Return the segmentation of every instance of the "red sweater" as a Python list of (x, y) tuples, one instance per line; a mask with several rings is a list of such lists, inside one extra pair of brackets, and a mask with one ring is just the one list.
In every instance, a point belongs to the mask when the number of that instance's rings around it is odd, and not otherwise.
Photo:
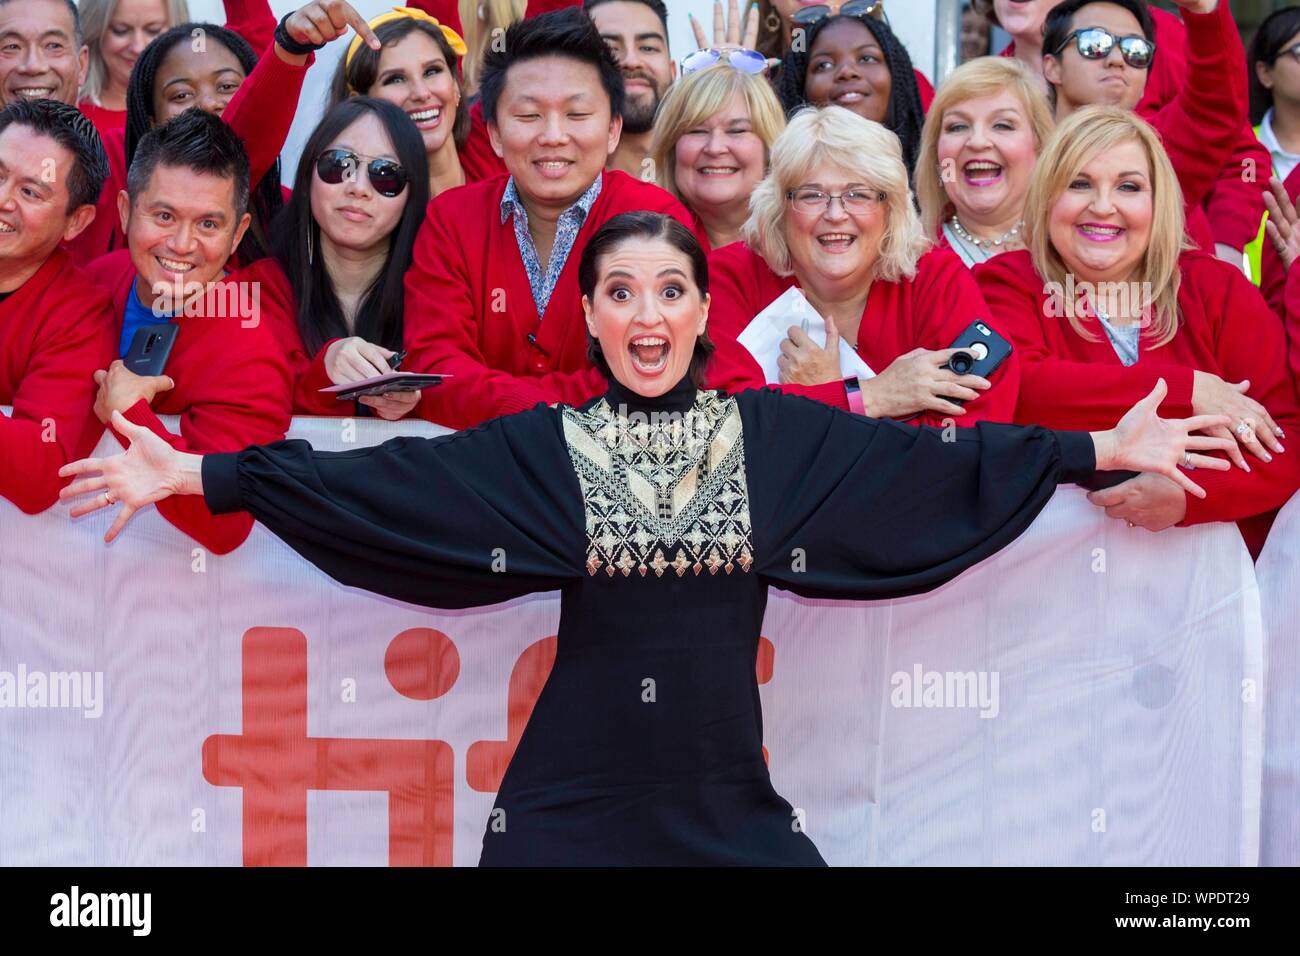
[(324, 360), (327, 348), (334, 340), (328, 340), (314, 356), (308, 353), (297, 324), (297, 303), (291, 283), (279, 260), (269, 256), (238, 272), (240, 279), (260, 284), (260, 302), (262, 318), (275, 337), (281, 353), (288, 361), (292, 382), (292, 414), (335, 417), (350, 416), (355, 412), (352, 403), (339, 401), (331, 394), (323, 394), (318, 390), (334, 384), (326, 372)]
[(114, 322), (107, 296), (74, 267), (65, 253), (56, 250), (34, 275), (0, 302), (0, 405), (12, 405), (12, 416), (0, 415), (0, 493), (29, 515), (43, 511), (56, 501), (64, 481), (57, 476), (59, 467), (90, 455), (103, 430), (92, 410), (97, 388), (91, 376), (112, 361), (120, 325)]
[(83, 99), (76, 104), (78, 108), (94, 125), (102, 139), (111, 131), (115, 130), (120, 131), (124, 129), (126, 121), (126, 110), (112, 110), (98, 105), (88, 99)]
[[(176, 383), (173, 389), (158, 393), (151, 406), (142, 399), (123, 413), (128, 420), (146, 427), (180, 451), (202, 454), (240, 450), (249, 445), (283, 439), (290, 422), (291, 387), (289, 367), (268, 324), (257, 315), (253, 319), (179, 316), (172, 320), (181, 327), (164, 372)], [(246, 513), (213, 516), (200, 496), (174, 496), (158, 503), (158, 510), (171, 524), (214, 553), (225, 554), (240, 546), (250, 531), (254, 520)], [(126, 249), (99, 258), (88, 270), (91, 278), (112, 295), (114, 343), (120, 338), (124, 309), (136, 274)], [(168, 432), (158, 415), (180, 415), (180, 436)], [(227, 276), (228, 283), (247, 281), (241, 272)], [(130, 443), (118, 434), (124, 448)]]
[(622, 212), (645, 210), (669, 214), (689, 227), (692, 218), (670, 193), (618, 171), (606, 171), (600, 195), (579, 231), (542, 318), (538, 316), (511, 219), (501, 222), (500, 202), (508, 179), (501, 177), (447, 191), (432, 200), (415, 242), (412, 264), (405, 282), (404, 338), (409, 356), (402, 366), (409, 371), (447, 373), (455, 377), (424, 393), (420, 413), (431, 421), (461, 430), (496, 416), (529, 408), (540, 402), (578, 405), (605, 390), (607, 382), (587, 361), (587, 338), (577, 274), (583, 248), (600, 225)]
[[(1243, 162), (1250, 160), (1258, 171), (1270, 168), (1271, 159), (1255, 137), (1245, 111), (1248, 100), (1244, 52), (1227, 3), (1222, 1), (1211, 15), (1184, 14), (1197, 39), (1206, 39), (1205, 51), (1218, 50), (1218, 58), (1195, 57), (1189, 68), (1188, 30), (1179, 16), (1151, 5), (1157, 51), (1137, 113), (1159, 129), (1182, 182), (1186, 200), (1192, 201), (1191, 191), (1199, 194), (1194, 208), (1188, 208), (1188, 232), (1207, 252), (1216, 241), (1241, 249), (1256, 236), (1263, 212), (1262, 191), (1268, 177), (1261, 172), (1257, 183), (1243, 181)], [(1219, 156), (1217, 145), (1212, 153), (1198, 148), (1203, 130), (1198, 124), (1207, 109), (1238, 120), (1225, 156), (1209, 176), (1211, 161)], [(1225, 94), (1229, 88), (1223, 81), (1224, 70), (1233, 83), (1242, 83), (1233, 93), (1235, 101), (1229, 113), (1201, 98), (1208, 84), (1195, 84), (1196, 79), (1213, 81)], [(1186, 88), (1194, 111), (1191, 118), (1156, 120)], [(1014, 56), (1014, 42), (1001, 52), (1003, 56)], [(1210, 124), (1217, 139), (1222, 122)], [(1170, 145), (1171, 126), (1175, 146)]]
[[(1286, 363), (1283, 330), (1242, 271), (1203, 252), (1187, 252), (1180, 258), (1179, 329), (1173, 341), (1152, 351), (1143, 349), (1136, 365), (1124, 367), (1099, 323), (1090, 317), (1082, 322), (1095, 341), (1078, 336), (1065, 318), (1053, 317), (1043, 279), (1038, 274), (1027, 251), (1006, 253), (976, 267), (974, 273), (999, 326), (1009, 332), (1021, 354), (1022, 378), (1015, 422), (1072, 430), (1109, 429), (1163, 377), (1170, 390), (1160, 409), (1164, 417), (1191, 417), (1194, 371), (1214, 372), (1230, 383), (1251, 379), (1250, 396), (1265, 406), (1290, 439), (1300, 434), (1300, 407)], [(1184, 524), (1242, 519), (1268, 512), (1285, 502), (1300, 484), (1300, 448), (1292, 447), (1269, 463), (1247, 456), (1252, 472), (1199, 470), (1191, 477), (1208, 492), (1205, 500), (1188, 495)]]
[[(251, 183), (257, 184), (276, 163), (294, 119), (303, 81), (314, 56), (310, 55), (303, 66), (291, 66), (279, 58), (272, 45), (262, 56), (254, 70), (243, 82), (223, 113), (223, 118), (240, 137), (248, 153)], [(117, 196), (126, 186), (125, 129), (111, 131), (103, 137), (110, 170), (99, 199), (95, 220), (66, 247), (75, 262), (83, 265), (111, 251), (124, 248), (126, 244), (117, 207)]]
[[(1266, 236), (1262, 245), (1261, 268), (1261, 291), (1269, 305), (1278, 316), (1286, 315), (1286, 306), (1284, 302), (1284, 288), (1288, 283), (1288, 277), (1271, 240)], [(1284, 180), (1284, 188), (1294, 204), (1300, 199), (1300, 165)], [(1271, 170), (1271, 156), (1269, 160)]]
[[(954, 252), (934, 248), (920, 257), (914, 277), (893, 282), (875, 281), (871, 287), (859, 330), (858, 355), (879, 375), (895, 358), (916, 348), (945, 349), (976, 319), (989, 319), (989, 311), (972, 276)], [(749, 247), (739, 241), (710, 254), (710, 295), (709, 334), (717, 348), (710, 366), (709, 386), (731, 392), (764, 386), (763, 374), (757, 361), (736, 339), (756, 315), (796, 282), (795, 276), (780, 277)], [(991, 377), (992, 388), (966, 405), (967, 412), (955, 421), (964, 428), (983, 420), (1010, 422), (1015, 407), (1020, 363), (1014, 351)], [(839, 381), (815, 386), (779, 386), (782, 391), (795, 392), (847, 409), (843, 385)], [(912, 424), (942, 425), (947, 416), (931, 411), (908, 420)], [(994, 320), (990, 323), (1008, 339), (1010, 335)]]

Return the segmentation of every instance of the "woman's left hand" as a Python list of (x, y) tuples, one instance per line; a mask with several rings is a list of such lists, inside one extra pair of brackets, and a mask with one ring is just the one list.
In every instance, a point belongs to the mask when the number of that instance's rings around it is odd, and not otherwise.
[(1281, 182), (1275, 176), (1269, 179), (1269, 189), (1263, 192), (1264, 203), (1268, 214), (1265, 230), (1281, 260), (1284, 270), (1289, 270), (1292, 264), (1300, 254), (1300, 216)]
[(724, 18), (721, 0), (714, 0), (713, 9), (713, 42), (709, 42), (700, 23), (693, 16), (688, 14), (694, 36), (700, 50), (713, 48), (725, 53), (738, 48), (753, 49), (757, 41), (759, 22), (758, 8), (757, 3), (747, 11), (749, 15), (742, 19), (740, 14), (737, 0), (728, 0), (727, 16)]
[(1227, 460), (1196, 453), (1213, 450), (1227, 451), (1233, 443), (1233, 439), (1194, 433), (1227, 425), (1230, 419), (1223, 415), (1202, 415), (1184, 419), (1162, 419), (1156, 411), (1167, 393), (1167, 383), (1161, 377), (1151, 393), (1131, 408), (1111, 431), (1093, 432), (1097, 471), (1126, 470), (1163, 475), (1177, 483), (1183, 490), (1203, 499), (1206, 492), (1190, 478), (1181, 468), (1206, 468), (1214, 470), (1228, 470), (1231, 466)]
[(793, 325), (788, 331), (788, 336), (781, 344), (781, 354), (778, 358), (779, 378), (781, 384), (817, 385), (842, 379), (839, 358), (840, 335), (831, 317), (825, 317), (826, 347), (819, 347), (803, 329)]
[(400, 419), (418, 406), (422, 394), (421, 390), (402, 390), (375, 396), (364, 396), (358, 399), (361, 403), (373, 408), (379, 416), (387, 420), (394, 421)]
[(1088, 501), (1105, 509), (1106, 516), (1125, 520), (1130, 527), (1139, 526), (1154, 532), (1160, 531), (1177, 524), (1186, 515), (1186, 493), (1179, 485), (1162, 475), (1142, 474), (1114, 486), (1089, 493)]

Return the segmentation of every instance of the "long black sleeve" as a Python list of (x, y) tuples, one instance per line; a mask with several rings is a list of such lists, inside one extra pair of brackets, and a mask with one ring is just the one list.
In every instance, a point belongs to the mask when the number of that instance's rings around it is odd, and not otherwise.
[(985, 423), (970, 429), (952, 429), (949, 441), (941, 429), (912, 427), (853, 415), (801, 397), (757, 390), (738, 394), (742, 417), (757, 569), (773, 586), (810, 597), (865, 599), (896, 597), (931, 590), (1002, 548), (1024, 531), (1052, 496), (1057, 484), (1087, 478), (1096, 466), (1089, 434)]
[(375, 446), (341, 453), (316, 452), (303, 440), (289, 440), (203, 458), (202, 473), (205, 498), (212, 512), (247, 511), (309, 561), (340, 582), (405, 601), (439, 608), (460, 608), (497, 603), (522, 594), (560, 588), (582, 573), (585, 547), (582, 495), (554, 411), (545, 408), (493, 420), (477, 428), (433, 439), (402, 437)]

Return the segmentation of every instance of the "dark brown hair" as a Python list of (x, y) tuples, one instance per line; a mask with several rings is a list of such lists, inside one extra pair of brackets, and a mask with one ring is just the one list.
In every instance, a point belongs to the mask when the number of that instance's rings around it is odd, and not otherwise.
[[(628, 241), (649, 241), (662, 239), (686, 256), (691, 266), (691, 277), (702, 299), (708, 292), (708, 265), (707, 258), (694, 234), (677, 220), (664, 214), (642, 211), (624, 213), (610, 219), (599, 228), (583, 250), (579, 265), (578, 279), (581, 293), (590, 300), (594, 296), (601, 258)], [(704, 388), (706, 367), (715, 347), (705, 331), (696, 340), (688, 374), (697, 389)], [(596, 338), (588, 333), (588, 359), (608, 380), (613, 377)]]

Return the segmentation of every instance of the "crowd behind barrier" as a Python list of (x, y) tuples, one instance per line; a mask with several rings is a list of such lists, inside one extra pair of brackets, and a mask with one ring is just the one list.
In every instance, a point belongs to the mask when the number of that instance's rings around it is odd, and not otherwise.
[[(552, 593), (473, 611), (430, 611), (338, 586), (260, 526), (231, 555), (208, 555), (149, 508), (133, 519), (131, 532), (104, 548), (105, 513), (70, 522), (65, 504), (31, 517), (3, 501), (0, 511), (0, 668), (0, 688), (26, 674), (27, 698), (0, 707), (0, 865), (474, 864), (493, 808), (492, 795), (552, 659), (559, 603)], [(1295, 859), (1294, 809), (1265, 801), (1261, 830), (1261, 773), (1295, 782), (1294, 733), (1264, 743), (1265, 721), (1295, 708), (1296, 685), (1273, 656), (1265, 683), (1261, 605), (1275, 645), (1294, 633), (1289, 568), (1264, 560), (1259, 590), (1250, 560), (1233, 526), (1214, 524), (1153, 534), (1109, 520), (1075, 488), (1064, 487), (1021, 539), (933, 594), (868, 603), (813, 601), (773, 592), (756, 663), (764, 710), (764, 742), (774, 782), (831, 864), (1251, 865)], [(326, 451), (365, 447), (398, 434), (436, 434), (428, 424), (296, 418), (290, 433)], [(1292, 507), (1270, 546), (1295, 542)], [(50, 681), (44, 707), (35, 705), (34, 674)], [(84, 673), (80, 691), (50, 674)]]

